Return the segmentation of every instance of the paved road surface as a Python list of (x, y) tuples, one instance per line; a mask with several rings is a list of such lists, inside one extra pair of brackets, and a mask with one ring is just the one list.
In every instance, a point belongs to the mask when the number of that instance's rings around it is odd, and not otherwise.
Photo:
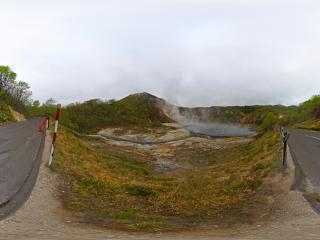
[(320, 132), (309, 131), (297, 129), (289, 129), (290, 134), (289, 143), (290, 149), (294, 159), (299, 165), (303, 173), (311, 185), (313, 192), (320, 193)]
[(29, 196), (36, 181), (40, 163), (42, 149), (43, 135), (44, 134), (38, 133), (38, 127), (41, 122), (41, 118), (36, 118), (30, 120), (0, 127), (0, 219), (5, 217), (11, 214), (21, 206)]

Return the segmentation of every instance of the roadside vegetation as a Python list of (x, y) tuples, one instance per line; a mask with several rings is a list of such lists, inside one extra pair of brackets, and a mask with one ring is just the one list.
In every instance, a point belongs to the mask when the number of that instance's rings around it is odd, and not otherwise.
[(98, 131), (107, 126), (160, 126), (160, 119), (151, 114), (153, 106), (150, 106), (147, 101), (140, 99), (138, 95), (131, 95), (118, 101), (113, 100), (103, 101), (98, 99), (94, 99), (81, 103), (71, 104), (65, 107), (62, 116), (65, 120), (66, 125), (76, 131), (83, 133), (93, 133)]
[(27, 82), (17, 80), (17, 74), (13, 71), (12, 71), (10, 67), (6, 66), (0, 65), (0, 125), (16, 121), (10, 110), (10, 108), (18, 112), (28, 115), (29, 112), (28, 109), (31, 103), (31, 97), (32, 93), (29, 86)]
[[(81, 103), (75, 103), (64, 106), (61, 115), (61, 119), (63, 120), (63, 124), (71, 129), (80, 133), (95, 133), (105, 127), (110, 126), (130, 126), (149, 127), (160, 126), (162, 122), (172, 121), (164, 116), (160, 116), (158, 112), (155, 109), (154, 104), (151, 100), (143, 98), (144, 94), (134, 94), (117, 101), (112, 99), (110, 100), (92, 99)], [(32, 114), (33, 115), (42, 115), (48, 113), (52, 116), (54, 116), (56, 102), (52, 99), (50, 99), (41, 105), (39, 102), (35, 102), (30, 109)]]
[(263, 203), (263, 196), (256, 193), (263, 193), (263, 183), (265, 178), (276, 169), (279, 163), (280, 139), (279, 134), (271, 131), (251, 143), (213, 152), (211, 154), (203, 153), (201, 149), (195, 149), (194, 155), (201, 157), (201, 153), (210, 158), (211, 165), (200, 166), (182, 174), (164, 175), (154, 171), (148, 162), (112, 155), (98, 149), (91, 145), (89, 140), (84, 138), (78, 138), (64, 127), (60, 133), (53, 168), (65, 177), (63, 202), (66, 208), (71, 210), (84, 221), (98, 224), (102, 226), (111, 226), (133, 230), (145, 229), (149, 230), (179, 228), (197, 224), (202, 221), (232, 217), (246, 221), (250, 216), (250, 206), (255, 206), (258, 202)]
[(9, 101), (7, 96), (2, 92), (0, 92), (0, 125), (10, 122), (12, 122), (14, 120), (9, 108)]
[(298, 123), (294, 124), (293, 127), (303, 129), (316, 131), (320, 131), (320, 117), (319, 119), (315, 118), (310, 118), (312, 119), (309, 119), (305, 121)]
[(320, 95), (315, 95), (310, 99), (301, 104), (300, 105), (297, 113), (296, 114), (296, 118), (294, 122), (294, 127), (310, 130), (320, 131)]
[(248, 106), (240, 107), (241, 111), (246, 114), (245, 121), (246, 122), (257, 126), (257, 130), (259, 133), (263, 133), (271, 129), (276, 125), (287, 126), (293, 126), (293, 127), (319, 131), (320, 129), (320, 95), (314, 95), (313, 97), (297, 106), (289, 106), (287, 107), (279, 105), (273, 106)]

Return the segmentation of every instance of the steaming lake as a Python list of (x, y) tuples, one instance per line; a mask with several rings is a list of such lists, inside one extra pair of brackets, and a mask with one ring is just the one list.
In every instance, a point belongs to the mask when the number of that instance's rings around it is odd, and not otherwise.
[(189, 124), (185, 125), (185, 127), (195, 133), (205, 134), (206, 135), (214, 137), (228, 137), (247, 136), (252, 136), (256, 134), (256, 132), (252, 129), (248, 127), (241, 125), (231, 124), (211, 123), (191, 123), (193, 124)]

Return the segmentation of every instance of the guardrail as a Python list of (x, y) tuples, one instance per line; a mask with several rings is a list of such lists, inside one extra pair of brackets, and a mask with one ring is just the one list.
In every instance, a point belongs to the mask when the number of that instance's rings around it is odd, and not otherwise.
[(38, 132), (42, 133), (41, 132), (47, 133), (45, 132), (47, 131), (43, 131), (49, 128), (49, 117), (47, 114), (44, 118), (43, 116), (43, 119), (39, 126), (38, 127)]

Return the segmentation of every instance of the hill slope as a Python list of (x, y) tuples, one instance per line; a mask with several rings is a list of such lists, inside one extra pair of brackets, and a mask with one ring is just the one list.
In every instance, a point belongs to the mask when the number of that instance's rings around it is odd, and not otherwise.
[(14, 121), (14, 117), (13, 117), (9, 107), (8, 98), (4, 93), (0, 92), (0, 125), (4, 124), (8, 122)]
[(305, 121), (318, 116), (319, 111), (317, 106), (319, 97), (316, 96), (298, 106), (266, 105), (240, 106), (229, 106), (223, 107), (219, 106), (190, 108), (175, 106), (156, 96), (144, 92), (130, 95), (118, 101), (114, 100), (104, 101), (98, 99), (94, 99), (81, 103), (72, 104), (64, 108), (62, 112), (62, 121), (69, 127), (79, 132), (86, 133), (96, 132), (103, 128), (111, 126), (138, 126), (142, 127), (157, 126), (165, 122), (177, 122), (183, 125), (187, 125), (191, 122), (198, 122), (235, 123), (248, 125), (262, 129), (262, 132), (266, 130), (275, 124), (286, 125)]
[(139, 93), (137, 94), (130, 95), (118, 101), (113, 100), (109, 101), (104, 101), (97, 99), (93, 99), (82, 103), (72, 104), (64, 108), (62, 112), (62, 119), (68, 127), (80, 132), (94, 132), (108, 126), (128, 126), (132, 125), (139, 126), (155, 126), (160, 125), (161, 122), (173, 122), (167, 115), (163, 113), (160, 106), (165, 104), (165, 101), (147, 93)]

